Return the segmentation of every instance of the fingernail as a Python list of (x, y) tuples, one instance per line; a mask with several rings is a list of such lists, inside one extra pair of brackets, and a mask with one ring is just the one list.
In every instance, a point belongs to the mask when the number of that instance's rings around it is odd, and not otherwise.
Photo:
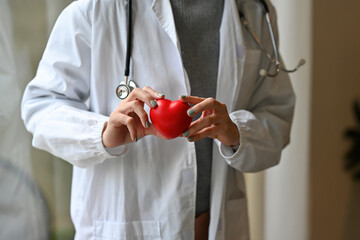
[(184, 133), (183, 131), (183, 136), (186, 137), (189, 135), (189, 131), (187, 129)]
[(180, 97), (183, 99), (187, 98), (186, 97), (186, 95), (181, 95)]
[(190, 142), (194, 140), (194, 138), (193, 137), (189, 137), (188, 140)]
[(187, 112), (188, 116), (192, 116), (194, 113), (194, 111), (191, 107), (190, 110), (189, 108)]
[(151, 100), (150, 103), (152, 107), (156, 107), (157, 105), (156, 101), (155, 100)]
[(160, 93), (158, 93), (158, 95), (160, 98), (166, 96), (164, 94)]
[(147, 129), (148, 128), (150, 127), (150, 124), (147, 120), (145, 124)]
[(135, 138), (135, 142), (139, 141), (138, 140), (137, 135)]

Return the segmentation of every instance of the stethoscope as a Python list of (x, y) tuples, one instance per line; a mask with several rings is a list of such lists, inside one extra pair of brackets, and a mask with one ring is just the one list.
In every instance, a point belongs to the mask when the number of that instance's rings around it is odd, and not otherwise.
[(260, 40), (254, 32), (248, 22), (242, 10), (239, 11), (240, 19), (245, 28), (251, 35), (254, 40), (260, 48), (265, 54), (268, 59), (274, 64), (276, 65), (276, 69), (274, 73), (270, 73), (264, 69), (259, 70), (259, 74), (262, 76), (275, 77), (279, 74), (280, 70), (284, 72), (291, 73), (292, 73), (298, 70), (301, 66), (305, 64), (305, 60), (304, 59), (300, 59), (297, 65), (294, 69), (289, 70), (281, 66), (279, 59), (278, 51), (276, 41), (274, 35), (268, 6), (265, 0), (259, 0), (262, 5), (263, 5), (263, 9), (265, 13), (265, 16), (271, 39), (274, 53), (274, 58), (266, 51), (262, 44)]
[[(262, 4), (270, 35), (274, 54), (273, 58), (264, 47), (258, 37), (252, 29), (244, 14), (241, 10), (239, 11), (240, 19), (245, 28), (250, 34), (261, 50), (265, 53), (266, 57), (270, 60), (272, 64), (275, 64), (276, 68), (274, 73), (269, 73), (266, 69), (262, 69), (258, 72), (261, 76), (276, 77), (279, 73), (281, 71), (289, 73), (292, 73), (298, 70), (301, 66), (305, 64), (305, 60), (300, 58), (300, 60), (295, 68), (289, 70), (285, 68), (280, 64), (277, 46), (272, 27), (268, 6), (265, 0), (257, 0)], [(124, 74), (125, 78), (123, 82), (122, 80), (116, 89), (116, 94), (120, 99), (124, 99), (128, 97), (132, 90), (137, 87), (135, 82), (133, 80), (129, 80), (132, 39), (132, 0), (128, 0), (127, 9), (127, 45), (125, 65), (125, 72)]]

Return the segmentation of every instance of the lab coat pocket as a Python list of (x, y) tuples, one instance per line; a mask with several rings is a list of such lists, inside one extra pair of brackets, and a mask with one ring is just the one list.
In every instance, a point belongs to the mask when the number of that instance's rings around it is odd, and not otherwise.
[(144, 221), (126, 222), (120, 223), (122, 222), (100, 221), (96, 221), (94, 226), (95, 240), (161, 240), (160, 227), (160, 222), (156, 221)]

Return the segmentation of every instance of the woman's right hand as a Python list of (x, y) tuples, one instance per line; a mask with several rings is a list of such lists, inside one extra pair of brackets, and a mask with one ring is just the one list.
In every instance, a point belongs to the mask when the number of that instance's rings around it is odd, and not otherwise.
[(135, 142), (147, 135), (154, 135), (161, 138), (166, 139), (165, 137), (161, 135), (149, 121), (148, 116), (144, 109), (144, 104), (147, 104), (151, 108), (156, 108), (157, 105), (155, 100), (164, 98), (164, 94), (160, 94), (149, 87), (142, 88), (144, 89), (135, 88), (126, 99), (122, 100), (116, 108), (111, 114), (109, 120), (104, 127), (102, 137), (103, 145), (109, 148), (114, 147), (132, 142)]

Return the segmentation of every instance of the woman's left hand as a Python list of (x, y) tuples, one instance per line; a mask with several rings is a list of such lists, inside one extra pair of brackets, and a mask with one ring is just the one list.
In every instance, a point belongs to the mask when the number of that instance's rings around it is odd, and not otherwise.
[(208, 137), (212, 138), (217, 139), (221, 142), (226, 145), (233, 146), (239, 146), (239, 134), (238, 129), (234, 122), (230, 118), (227, 109), (226, 105), (220, 102), (213, 98), (203, 98), (191, 96), (181, 96), (179, 100), (195, 105), (188, 110), (188, 115), (193, 116), (202, 113), (201, 117), (195, 121), (191, 123), (188, 129), (183, 134), (183, 136), (188, 138), (189, 141), (196, 141)]

